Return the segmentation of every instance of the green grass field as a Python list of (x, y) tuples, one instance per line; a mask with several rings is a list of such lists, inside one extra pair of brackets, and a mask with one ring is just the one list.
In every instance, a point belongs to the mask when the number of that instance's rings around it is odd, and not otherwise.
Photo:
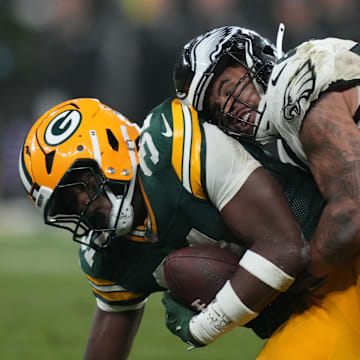
[[(16, 235), (0, 235), (0, 278), (2, 286), (0, 300), (0, 359), (13, 360), (34, 360), (81, 359), (85, 347), (95, 305), (95, 301), (85, 278), (79, 268), (77, 254), (78, 245), (72, 242), (67, 234), (60, 231), (54, 231), (35, 235), (24, 236)], [(206, 348), (186, 352), (186, 346), (166, 329), (164, 321), (164, 312), (160, 294), (154, 294), (147, 303), (145, 314), (130, 357), (131, 360), (189, 359), (200, 360), (239, 359), (243, 360), (254, 359), (263, 342), (254, 336), (250, 330), (238, 328)]]

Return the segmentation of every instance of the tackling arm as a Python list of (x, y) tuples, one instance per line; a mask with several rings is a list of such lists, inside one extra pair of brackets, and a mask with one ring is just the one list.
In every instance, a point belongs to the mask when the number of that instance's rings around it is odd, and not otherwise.
[(241, 260), (239, 269), (217, 294), (213, 302), (199, 314), (193, 317), (189, 327), (191, 336), (200, 344), (206, 344), (212, 342), (219, 336), (239, 325), (244, 325), (252, 319), (268, 304), (277, 296), (291, 285), (296, 275), (306, 267), (308, 258), (308, 249), (299, 226), (278, 184), (263, 168), (258, 168), (253, 172), (245, 183), (236, 194), (225, 206), (221, 211), (221, 215), (226, 223), (238, 238), (248, 248)]
[(119, 312), (106, 312), (97, 308), (94, 317), (84, 358), (84, 360), (123, 360), (127, 359), (133, 343), (136, 334), (140, 324), (144, 309)]
[(301, 129), (300, 138), (309, 161), (309, 165), (321, 192), (327, 202), (316, 231), (310, 242), (311, 256), (308, 272), (317, 277), (323, 277), (349, 256), (359, 251), (360, 229), (360, 133), (352, 117), (357, 105), (356, 87), (343, 92), (331, 92), (324, 95), (316, 102), (306, 116)]
[[(248, 249), (272, 263), (266, 269), (272, 272), (272, 264), (283, 272), (284, 282), (292, 283), (291, 277), (295, 277), (307, 265), (307, 246), (300, 228), (289, 206), (285, 197), (276, 181), (263, 168), (259, 168), (250, 176), (248, 180), (235, 196), (223, 209), (221, 213), (228, 226), (241, 241), (245, 241)], [(287, 290), (280, 285), (270, 284), (272, 280), (267, 280), (259, 273), (254, 274), (254, 271), (250, 269), (251, 264), (241, 263), (238, 271), (231, 280), (231, 284), (239, 297), (252, 309), (258, 312), (281, 292)], [(252, 255), (248, 261), (259, 261), (253, 265), (265, 268), (266, 264)], [(288, 279), (285, 274), (289, 275)]]

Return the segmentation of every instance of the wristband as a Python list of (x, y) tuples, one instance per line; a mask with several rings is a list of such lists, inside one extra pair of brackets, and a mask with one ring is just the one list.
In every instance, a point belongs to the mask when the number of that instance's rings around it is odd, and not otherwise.
[(247, 307), (239, 298), (231, 286), (230, 281), (227, 281), (223, 288), (218, 293), (215, 299), (199, 314), (193, 317), (189, 325), (189, 329), (191, 334), (195, 340), (202, 344), (208, 344), (212, 342), (221, 335), (240, 325), (244, 325), (245, 324), (257, 316), (258, 314)]
[(294, 281), (296, 279), (289, 275), (273, 263), (262, 256), (248, 249), (240, 260), (239, 265), (241, 266), (251, 274), (267, 285), (276, 290), (280, 292), (286, 291)]
[(222, 312), (215, 298), (202, 312), (192, 318), (189, 325), (189, 330), (191, 335), (195, 340), (201, 344), (208, 344), (212, 342), (221, 335), (227, 331), (224, 330), (230, 330), (232, 323), (230, 319)]
[(233, 289), (229, 280), (228, 280), (223, 287), (217, 294), (216, 299), (220, 307), (227, 317), (239, 325), (244, 325), (248, 322), (255, 318), (258, 314), (245, 305), (238, 296)]

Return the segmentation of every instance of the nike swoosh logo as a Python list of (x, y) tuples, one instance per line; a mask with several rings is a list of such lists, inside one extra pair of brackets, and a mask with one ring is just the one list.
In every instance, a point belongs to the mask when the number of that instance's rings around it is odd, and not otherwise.
[(284, 64), (284, 65), (275, 78), (271, 80), (272, 87), (273, 86), (275, 86), (281, 74), (287, 65), (288, 64)]
[(162, 118), (165, 126), (166, 131), (161, 133), (163, 136), (167, 137), (171, 137), (173, 134), (172, 130), (169, 125), (165, 116), (164, 113), (161, 113)]

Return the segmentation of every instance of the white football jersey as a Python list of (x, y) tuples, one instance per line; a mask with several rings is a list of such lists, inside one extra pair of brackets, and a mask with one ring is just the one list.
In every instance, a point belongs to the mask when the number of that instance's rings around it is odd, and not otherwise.
[(264, 144), (274, 140), (274, 137), (283, 139), (294, 154), (302, 163), (307, 164), (307, 159), (299, 139), (299, 134), (303, 120), (312, 103), (319, 98), (320, 94), (328, 90), (343, 89), (360, 84), (360, 44), (352, 41), (333, 38), (329, 38), (321, 40), (312, 40), (301, 44), (295, 49), (290, 51), (275, 65), (270, 78), (266, 95), (262, 99), (258, 109), (263, 109), (263, 113), (256, 139)]

